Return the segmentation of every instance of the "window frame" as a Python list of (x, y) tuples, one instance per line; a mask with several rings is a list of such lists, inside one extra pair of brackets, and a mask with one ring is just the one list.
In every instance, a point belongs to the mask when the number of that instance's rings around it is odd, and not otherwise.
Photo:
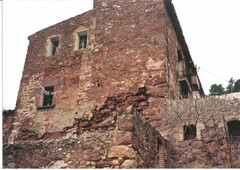
[[(197, 139), (197, 126), (193, 124), (188, 124), (190, 125), (184, 125), (183, 128), (183, 139), (184, 141), (188, 140), (192, 140)], [(192, 138), (187, 138), (187, 136), (185, 136), (189, 133), (192, 133), (190, 134), (195, 136)], [(191, 128), (195, 128), (193, 130), (194, 132), (191, 131)]]
[[(75, 44), (74, 51), (84, 50), (88, 49), (89, 41), (89, 33), (88, 29), (84, 28), (83, 28), (76, 30), (74, 35), (75, 39)], [(84, 46), (86, 47), (82, 48), (80, 46), (81, 37), (85, 37), (86, 35), (86, 40), (84, 41), (86, 41)]]
[[(59, 35), (54, 35), (50, 37), (49, 37), (47, 41), (47, 47), (46, 45), (47, 50), (47, 54), (48, 58), (50, 56), (54, 56), (59, 54), (61, 41), (61, 36)], [(56, 42), (58, 42), (57, 46), (55, 47), (54, 42), (55, 43)], [(54, 50), (55, 52), (53, 53)], [(53, 49), (55, 48), (55, 50)]]
[[(46, 86), (48, 87), (44, 87), (45, 91), (49, 92), (51, 94), (47, 95), (43, 92), (43, 89), (42, 91), (42, 95), (41, 93), (42, 97), (42, 101), (41, 106), (44, 107), (49, 107), (53, 105), (54, 90), (54, 86)], [(49, 102), (50, 102), (49, 106), (48, 104), (45, 105), (44, 103), (48, 103)]]

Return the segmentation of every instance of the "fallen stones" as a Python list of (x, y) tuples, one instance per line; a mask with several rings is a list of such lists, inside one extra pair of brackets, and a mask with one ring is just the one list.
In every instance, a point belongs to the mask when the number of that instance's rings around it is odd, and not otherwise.
[(121, 166), (121, 168), (129, 169), (130, 168), (137, 168), (137, 164), (136, 160), (125, 160)]
[(108, 154), (108, 158), (120, 158), (118, 157), (123, 158), (135, 158), (136, 154), (135, 156), (135, 151), (131, 148), (129, 146), (121, 145), (115, 145), (117, 146), (112, 146), (109, 150)]
[(117, 135), (114, 139), (114, 144), (117, 145), (121, 145), (130, 144), (131, 142), (132, 136), (132, 132), (121, 132), (118, 134)]

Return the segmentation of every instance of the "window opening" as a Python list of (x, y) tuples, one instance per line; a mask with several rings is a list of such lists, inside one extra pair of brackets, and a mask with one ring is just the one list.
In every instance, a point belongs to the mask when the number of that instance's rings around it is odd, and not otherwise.
[(47, 87), (43, 88), (46, 90), (44, 91), (43, 92), (43, 102), (42, 106), (51, 106), (52, 104), (53, 96), (54, 86), (49, 86), (51, 87)]
[(75, 46), (75, 50), (85, 49), (87, 48), (88, 38), (88, 34), (87, 36), (88, 32), (89, 31), (80, 31), (82, 32), (78, 32), (77, 35)]
[(196, 135), (196, 129), (195, 125), (185, 125), (184, 128), (184, 140), (186, 140), (195, 139)]
[(183, 97), (184, 98), (188, 98), (189, 89), (188, 84), (186, 80), (181, 81), (179, 82), (180, 84), (181, 90), (180, 91)]
[(178, 61), (184, 60), (183, 59), (183, 58), (180, 50), (178, 50), (177, 54), (178, 52)]
[(178, 76), (180, 76), (180, 77), (184, 75), (183, 66), (183, 58), (180, 50), (178, 50), (178, 62), (177, 66), (178, 72)]
[(55, 41), (54, 40), (53, 45), (52, 55), (55, 55), (57, 52), (58, 47), (59, 43), (59, 41)]
[(230, 137), (240, 136), (240, 121), (236, 120), (235, 121), (231, 121), (227, 123), (228, 128), (229, 136)]
[(84, 36), (80, 36), (79, 39), (80, 39), (79, 42), (79, 49), (85, 49), (87, 45), (87, 35), (82, 35)]
[(55, 38), (51, 38), (51, 53), (49, 54), (53, 55), (56, 55), (58, 53), (59, 47), (59, 37), (53, 37)]

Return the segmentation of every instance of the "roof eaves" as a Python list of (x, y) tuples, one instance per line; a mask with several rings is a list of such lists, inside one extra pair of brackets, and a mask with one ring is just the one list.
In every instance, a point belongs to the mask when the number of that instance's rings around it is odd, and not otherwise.
[(172, 5), (172, 0), (164, 0), (165, 2), (165, 4), (167, 8), (167, 10), (173, 25), (176, 32), (176, 34), (182, 47), (183, 51), (185, 55), (189, 60), (190, 61), (193, 63), (188, 47), (184, 37), (182, 29), (179, 21), (173, 4)]
[[(172, 5), (172, 0), (164, 0), (167, 10), (169, 16), (173, 25), (177, 36), (182, 48), (183, 52), (187, 59), (188, 59), (189, 63), (191, 62), (192, 65), (194, 65), (194, 63), (191, 57), (187, 44), (185, 40), (181, 26), (179, 21), (173, 4)], [(200, 80), (199, 79), (200, 84), (200, 90), (203, 95), (205, 95), (201, 84)], [(197, 74), (198, 80), (199, 78), (199, 77)]]

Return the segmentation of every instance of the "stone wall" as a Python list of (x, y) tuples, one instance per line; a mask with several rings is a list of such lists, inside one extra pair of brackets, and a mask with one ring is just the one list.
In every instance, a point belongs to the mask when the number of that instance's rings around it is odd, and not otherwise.
[[(130, 107), (126, 110), (121, 110), (119, 116), (119, 130), (124, 131), (130, 131), (131, 137), (131, 142), (132, 146), (135, 150), (137, 153), (139, 157), (139, 164), (138, 168), (164, 168), (165, 166), (165, 162), (167, 158), (167, 144), (163, 137), (159, 134), (159, 132), (143, 119), (138, 112), (133, 110), (133, 107)], [(118, 139), (123, 140), (125, 139), (124, 134), (123, 136), (121, 131), (119, 136)]]
[[(83, 119), (84, 115), (88, 121), (94, 117), (101, 117), (96, 115), (98, 110), (104, 109), (104, 104), (110, 99), (119, 96), (125, 96), (138, 93), (139, 89), (146, 88), (147, 99), (138, 99), (147, 101), (136, 107), (133, 103), (134, 108), (140, 107), (145, 110), (142, 116), (155, 127), (159, 126), (158, 122), (161, 112), (167, 111), (163, 107), (166, 105), (165, 98), (167, 94), (166, 69), (166, 52), (165, 29), (166, 12), (163, 0), (147, 1), (130, 1), (127, 3), (120, 1), (114, 1), (114, 4), (94, 9), (83, 14), (69, 19), (40, 31), (30, 36), (30, 40), (22, 78), (17, 101), (14, 126), (8, 143), (13, 143), (19, 141), (41, 139), (53, 133), (65, 133), (64, 129), (74, 126), (75, 119)], [(42, 94), (39, 85), (45, 87), (50, 86), (54, 86), (54, 92), (53, 96), (52, 107), (41, 108)], [(76, 51), (74, 46), (77, 30), (86, 29), (88, 33), (88, 44), (86, 49)], [(48, 56), (47, 51), (48, 39), (54, 36), (60, 36), (60, 46), (59, 51), (56, 55)], [(108, 117), (109, 110), (105, 109), (105, 113), (101, 113), (102, 117)]]
[[(240, 120), (240, 93), (235, 93), (216, 97), (209, 97), (198, 99), (189, 99), (174, 101), (169, 101), (168, 115), (163, 120), (163, 127), (159, 131), (168, 142), (171, 155), (169, 161), (169, 166), (172, 167), (216, 167), (218, 166), (223, 167), (233, 162), (233, 163), (240, 160), (240, 147), (239, 149), (240, 141), (239, 136), (230, 138), (229, 136), (227, 122), (234, 120)], [(196, 135), (195, 139), (184, 140), (184, 125), (196, 125)]]
[[(29, 45), (22, 78), (19, 90), (14, 118), (13, 129), (9, 138), (8, 142), (11, 143), (29, 140), (39, 140), (49, 138), (55, 134), (63, 136), (66, 135), (66, 129), (77, 126), (82, 120), (82, 126), (94, 127), (94, 123), (99, 124), (115, 111), (119, 108), (131, 105), (154, 127), (158, 129), (162, 126), (160, 122), (167, 113), (166, 104), (166, 98), (169, 94), (173, 98), (178, 98), (180, 89), (177, 76), (177, 48), (182, 49), (182, 45), (176, 34), (176, 29), (173, 25), (166, 7), (166, 1), (162, 0), (153, 0), (149, 1), (139, 0), (125, 0), (121, 1), (101, 0), (94, 0), (94, 9), (83, 14), (74, 17), (49, 27), (29, 36)], [(42, 107), (42, 103), (43, 95), (39, 86), (45, 87), (54, 86), (53, 98), (51, 107)], [(79, 30), (85, 30), (88, 36), (86, 49), (76, 50), (76, 37)], [(49, 56), (48, 47), (51, 37), (59, 36), (59, 49), (56, 55)], [(145, 95), (135, 98), (135, 94), (138, 94), (140, 89), (144, 89)], [(113, 104), (106, 108), (106, 103), (110, 103), (112, 99)]]
[(6, 168), (105, 168), (109, 167), (114, 168), (136, 168), (163, 167), (165, 166), (166, 142), (158, 132), (145, 121), (133, 107), (129, 107), (126, 109), (120, 109), (116, 115), (116, 124), (112, 124), (108, 122), (108, 128), (86, 129), (82, 128), (82, 131), (78, 133), (72, 133), (60, 138), (55, 139), (51, 137), (52, 139), (24, 142), (20, 142), (16, 144), (4, 145), (3, 150), (3, 167)]
[[(168, 146), (159, 133), (163, 133), (165, 139), (172, 139), (178, 126), (174, 124), (175, 118), (168, 114), (167, 99), (170, 96), (175, 99), (179, 98), (179, 84), (177, 74), (177, 49), (184, 51), (186, 44), (182, 43), (183, 35), (180, 41), (166, 5), (167, 0), (153, 0), (149, 1), (141, 0), (94, 0), (94, 10), (92, 10), (49, 27), (29, 36), (29, 45), (22, 78), (18, 95), (17, 103), (10, 134), (4, 140), (6, 144), (4, 148), (4, 167), (69, 167), (73, 168), (110, 167), (117, 168), (140, 167), (181, 167), (185, 164), (175, 150), (177, 139), (170, 142)], [(39, 87), (54, 86), (52, 105), (44, 108), (42, 102), (43, 95)], [(80, 30), (87, 32), (87, 49), (76, 50), (76, 39)], [(49, 56), (49, 41), (56, 35), (59, 39), (59, 52), (55, 55)], [(37, 157), (32, 160), (27, 158), (25, 162), (21, 158), (22, 152), (30, 157), (32, 153)], [(61, 155), (47, 156), (42, 162), (37, 159), (49, 155), (49, 150)], [(131, 105), (139, 114), (131, 109), (130, 114), (123, 109)], [(72, 141), (74, 149), (68, 148), (68, 141)], [(174, 149), (170, 155), (166, 151), (169, 147)], [(35, 152), (39, 146), (41, 151)], [(86, 137), (87, 141), (82, 144)], [(29, 149), (24, 151), (24, 147)]]
[(12, 110), (3, 110), (2, 114), (2, 118), (3, 128), (2, 127), (3, 133), (2, 132), (3, 136), (3, 144), (4, 144), (8, 143), (8, 139), (11, 133), (11, 131), (13, 127), (14, 117), (14, 112), (16, 111)]

